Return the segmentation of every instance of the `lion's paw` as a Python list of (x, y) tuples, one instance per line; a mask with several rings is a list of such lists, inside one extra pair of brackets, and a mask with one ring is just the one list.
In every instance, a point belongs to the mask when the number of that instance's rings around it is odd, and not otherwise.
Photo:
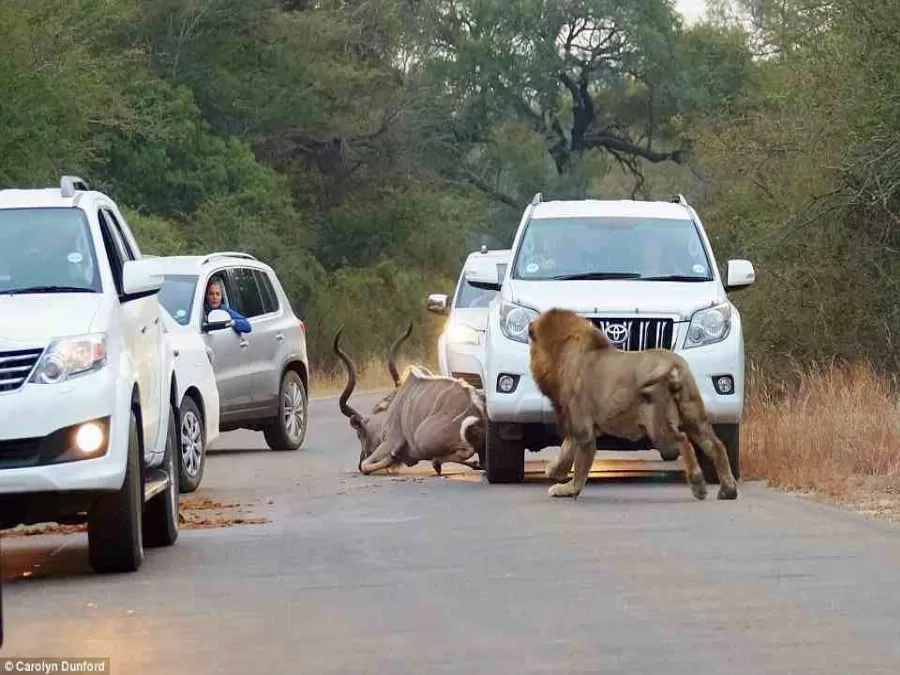
[(728, 487), (722, 485), (719, 490), (717, 496), (719, 500), (733, 500), (737, 499), (738, 491), (736, 486)]
[(548, 491), (549, 496), (554, 497), (576, 497), (578, 496), (574, 489), (572, 488), (571, 483), (559, 483), (550, 487)]
[(689, 479), (691, 490), (695, 498), (699, 500), (704, 500), (707, 495), (707, 486), (702, 474), (698, 472), (698, 473), (689, 477)]

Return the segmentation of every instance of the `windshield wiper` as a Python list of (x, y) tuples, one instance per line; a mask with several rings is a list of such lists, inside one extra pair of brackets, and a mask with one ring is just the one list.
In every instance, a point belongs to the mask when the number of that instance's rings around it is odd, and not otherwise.
[(658, 276), (640, 277), (640, 280), (655, 281), (668, 281), (691, 282), (705, 282), (713, 280), (708, 277), (701, 277), (685, 275), (676, 275), (664, 275)]
[(69, 286), (51, 285), (35, 286), (16, 289), (12, 289), (0, 291), (0, 294), (7, 295), (26, 294), (49, 293), (93, 293), (94, 291), (89, 288)]
[(596, 272), (591, 272), (554, 276), (553, 280), (600, 280), (623, 279), (637, 279), (642, 277), (639, 273), (629, 272), (606, 272), (598, 271)]

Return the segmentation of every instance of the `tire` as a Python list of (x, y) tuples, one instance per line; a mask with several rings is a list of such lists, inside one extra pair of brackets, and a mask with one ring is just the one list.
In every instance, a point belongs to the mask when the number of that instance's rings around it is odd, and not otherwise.
[(99, 497), (91, 507), (88, 518), (89, 563), (97, 574), (133, 572), (139, 569), (144, 559), (142, 523), (143, 491), (142, 468), (143, 461), (139, 438), (136, 412), (132, 409), (130, 417), (125, 477), (121, 488), (116, 492)]
[(178, 455), (178, 472), (179, 492), (184, 493), (190, 493), (196, 491), (201, 483), (205, 469), (206, 451), (206, 434), (202, 416), (198, 406), (194, 400), (188, 396), (182, 401), (180, 408), (180, 427), (179, 431), (181, 449)]
[(177, 541), (179, 534), (179, 509), (178, 458), (181, 453), (179, 436), (174, 409), (170, 408), (169, 425), (163, 467), (169, 477), (168, 488), (148, 501), (145, 509), (143, 526), (144, 534), (144, 545), (149, 548), (172, 546)]
[[(740, 452), (740, 424), (724, 424), (722, 425), (713, 425), (713, 430), (725, 446), (734, 479), (739, 480), (741, 475)], [(718, 476), (713, 463), (701, 450), (696, 449), (697, 459), (707, 483), (714, 484), (719, 483)]]
[[(308, 423), (308, 400), (306, 391), (302, 381), (297, 373), (289, 370), (284, 373), (279, 390), (279, 411), (278, 416), (273, 423), (264, 430), (265, 439), (270, 449), (279, 451), (286, 450), (295, 450), (301, 447), (305, 439)], [(294, 416), (295, 427), (288, 422)]]
[(680, 453), (677, 448), (669, 451), (660, 450), (660, 455), (663, 461), (674, 461), (679, 457)]
[(484, 461), (483, 465), (487, 475), (488, 482), (492, 484), (513, 483), (520, 483), (524, 481), (525, 455), (524, 443), (521, 439), (509, 440), (502, 438), (500, 434), (500, 426), (487, 420), (487, 427), (485, 436)]

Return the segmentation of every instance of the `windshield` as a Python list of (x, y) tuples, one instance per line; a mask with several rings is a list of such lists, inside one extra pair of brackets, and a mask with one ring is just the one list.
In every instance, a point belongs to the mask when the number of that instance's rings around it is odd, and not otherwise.
[(88, 222), (83, 212), (74, 208), (44, 208), (0, 209), (0, 293), (100, 292), (102, 288), (99, 269)]
[(158, 295), (159, 302), (180, 325), (187, 325), (191, 319), (193, 299), (198, 277), (194, 275), (165, 275), (163, 285)]
[[(497, 295), (497, 291), (481, 289), (473, 286), (464, 279), (458, 287), (455, 308), (487, 308), (493, 298)], [(502, 280), (505, 273), (506, 263), (497, 264), (498, 278)]]
[(610, 278), (656, 280), (712, 281), (710, 265), (696, 227), (690, 219), (676, 219), (621, 217), (571, 217), (561, 218), (534, 219), (529, 222), (517, 254), (513, 276), (518, 279), (533, 280), (564, 279), (601, 279)]

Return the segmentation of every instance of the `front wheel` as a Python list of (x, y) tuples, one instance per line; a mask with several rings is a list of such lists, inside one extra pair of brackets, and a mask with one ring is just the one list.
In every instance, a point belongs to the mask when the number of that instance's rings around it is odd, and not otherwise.
[(301, 379), (295, 371), (286, 371), (282, 378), (279, 394), (279, 414), (275, 421), (263, 431), (267, 443), (272, 450), (296, 450), (304, 443), (307, 427), (308, 404), (307, 393)]
[(201, 483), (205, 466), (205, 443), (206, 435), (202, 416), (196, 403), (191, 397), (185, 397), (180, 407), (180, 413), (181, 423), (180, 427), (181, 447), (178, 478), (180, 493), (190, 493), (196, 491)]
[(89, 563), (97, 574), (132, 572), (140, 568), (144, 558), (142, 523), (143, 491), (141, 451), (138, 434), (137, 414), (132, 409), (130, 416), (125, 476), (121, 488), (116, 492), (99, 497), (92, 506), (88, 519)]
[(489, 483), (520, 483), (524, 481), (525, 456), (524, 442), (521, 437), (515, 438), (505, 438), (502, 432), (508, 429), (486, 419), (486, 428), (484, 454), (484, 465)]

